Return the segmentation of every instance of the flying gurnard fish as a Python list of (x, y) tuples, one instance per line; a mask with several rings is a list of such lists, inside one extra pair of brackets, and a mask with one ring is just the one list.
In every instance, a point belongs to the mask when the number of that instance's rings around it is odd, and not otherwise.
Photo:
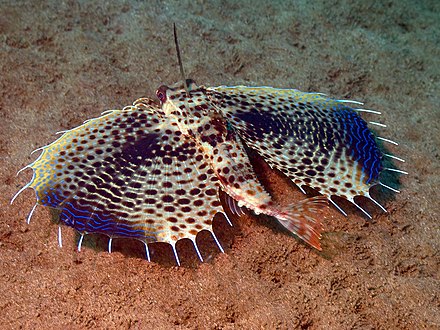
[[(383, 156), (402, 159), (382, 152), (375, 140), (394, 141), (374, 136), (358, 113), (375, 111), (349, 106), (360, 102), (331, 99), (320, 93), (305, 93), (297, 90), (266, 87), (227, 86), (213, 87), (198, 86), (192, 80), (185, 80), (170, 87), (162, 86), (156, 92), (159, 102), (146, 98), (137, 99), (132, 105), (119, 110), (106, 111), (101, 116), (63, 133), (61, 137), (47, 146), (37, 149), (42, 151), (36, 161), (24, 167), (33, 169), (33, 178), (14, 197), (28, 187), (35, 189), (37, 200), (28, 217), (28, 223), (38, 204), (60, 210), (60, 222), (77, 230), (80, 234), (78, 250), (86, 233), (100, 233), (109, 236), (109, 252), (113, 238), (135, 238), (145, 243), (147, 259), (151, 260), (147, 243), (164, 242), (171, 244), (178, 264), (180, 264), (175, 245), (178, 240), (186, 238), (192, 240), (198, 257), (204, 261), (196, 243), (196, 235), (203, 230), (209, 230), (222, 253), (223, 249), (212, 228), (213, 217), (220, 212), (229, 220), (224, 208), (229, 208), (236, 216), (242, 216), (244, 208), (273, 217), (291, 232), (320, 251), (321, 224), (318, 210), (329, 201), (345, 214), (331, 197), (338, 196), (347, 199), (369, 216), (353, 199), (357, 196), (364, 196), (386, 211), (369, 193), (371, 187), (378, 184), (396, 191), (378, 180), (382, 170), (403, 171), (382, 167)], [(321, 196), (305, 199), (286, 208), (278, 205), (257, 178), (246, 147), (255, 151), (270, 167), (278, 170), (289, 178), (302, 190), (302, 186), (308, 186), (319, 192)], [(175, 38), (181, 72), (184, 78), (177, 42)]]

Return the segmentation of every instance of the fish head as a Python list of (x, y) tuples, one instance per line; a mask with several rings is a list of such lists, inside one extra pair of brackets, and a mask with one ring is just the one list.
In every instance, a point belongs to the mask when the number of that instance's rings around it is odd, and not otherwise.
[(207, 108), (206, 104), (210, 102), (210, 101), (206, 95), (206, 87), (197, 85), (192, 79), (188, 79), (184, 82), (179, 82), (171, 86), (163, 85), (158, 88), (155, 95), (157, 96), (162, 105), (162, 109), (166, 116), (174, 115), (177, 116), (197, 116), (196, 113), (207, 114)]
[(192, 79), (187, 79), (185, 83), (180, 82), (170, 86), (162, 85), (157, 89), (156, 94), (162, 105), (162, 112), (167, 117), (176, 120), (181, 131), (185, 134), (197, 129), (202, 123), (202, 121), (216, 113), (216, 109), (211, 106), (211, 101), (206, 94), (206, 88), (203, 86), (198, 86)]

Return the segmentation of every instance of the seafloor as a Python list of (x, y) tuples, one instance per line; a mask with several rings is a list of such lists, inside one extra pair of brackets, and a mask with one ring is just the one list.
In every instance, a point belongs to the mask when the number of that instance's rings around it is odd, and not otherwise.
[[(439, 229), (440, 87), (440, 1), (174, 1), (170, 2), (152, 1), (10, 1), (0, 3), (1, 60), (0, 65), (0, 154), (1, 195), (0, 220), (0, 328), (5, 329), (82, 329), (86, 328), (189, 329), (294, 329), (440, 329)], [(333, 209), (324, 212), (323, 252), (319, 253), (299, 242), (266, 219), (246, 216), (228, 231), (220, 223), (217, 230), (228, 250), (220, 255), (207, 243), (204, 252), (207, 262), (197, 267), (189, 260), (184, 267), (170, 266), (170, 262), (150, 263), (142, 259), (142, 253), (127, 252), (123, 241), (115, 242), (113, 254), (104, 252), (105, 240), (88, 240), (80, 254), (75, 249), (77, 237), (71, 229), (63, 229), (63, 248), (58, 247), (56, 226), (48, 209), (38, 208), (29, 226), (24, 221), (35, 200), (33, 190), (26, 191), (10, 206), (11, 196), (32, 177), (29, 169), (16, 178), (16, 172), (36, 157), (31, 151), (52, 141), (55, 132), (71, 128), (107, 109), (121, 108), (141, 96), (154, 96), (156, 87), (180, 80), (172, 37), (172, 22), (178, 25), (183, 59), (188, 76), (205, 85), (263, 85), (323, 92), (337, 98), (363, 100), (366, 107), (382, 111), (382, 116), (370, 114), (363, 118), (388, 124), (379, 134), (400, 142), (398, 147), (387, 144), (388, 150), (407, 161), (396, 165), (410, 173), (388, 183), (402, 190), (401, 194), (391, 194), (376, 188), (373, 194), (389, 209), (387, 214), (364, 203), (375, 214), (370, 222), (351, 206), (348, 219)], [(265, 176), (274, 193), (286, 202), (303, 197), (274, 172)]]

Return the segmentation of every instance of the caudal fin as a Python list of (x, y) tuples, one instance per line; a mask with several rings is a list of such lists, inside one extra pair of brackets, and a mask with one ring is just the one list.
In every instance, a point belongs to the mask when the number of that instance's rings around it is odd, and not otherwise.
[(283, 216), (282, 218), (278, 218), (278, 221), (291, 232), (306, 242), (313, 247), (321, 251), (320, 241), (321, 235), (322, 225), (317, 213), (321, 209), (327, 204), (327, 198), (323, 196), (319, 196), (307, 199), (306, 199), (295, 204), (289, 207), (286, 213), (287, 216)]

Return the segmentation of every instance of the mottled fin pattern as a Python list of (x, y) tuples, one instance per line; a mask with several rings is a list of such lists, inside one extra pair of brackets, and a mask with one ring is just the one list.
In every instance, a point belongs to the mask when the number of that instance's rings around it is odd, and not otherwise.
[[(164, 114), (176, 120), (181, 131), (186, 135), (192, 138), (203, 150), (221, 184), (222, 189), (233, 199), (237, 201), (239, 206), (244, 206), (258, 214), (264, 214), (274, 217), (293, 233), (315, 248), (319, 249), (320, 228), (319, 221), (312, 218), (311, 212), (306, 216), (296, 210), (306, 210), (308, 202), (288, 207), (284, 207), (277, 204), (259, 181), (239, 136), (234, 127), (230, 125), (220, 109), (214, 106), (207, 96), (205, 89), (198, 87), (193, 81), (187, 81), (187, 91), (180, 83), (170, 87), (164, 86), (159, 87)], [(190, 93), (190, 98), (186, 93)]]
[(28, 186), (36, 191), (38, 203), (61, 210), (60, 220), (65, 224), (74, 228), (81, 233), (101, 233), (112, 237), (126, 237), (135, 238), (146, 243), (155, 242), (165, 242), (174, 245), (178, 239), (188, 238), (194, 241), (197, 233), (205, 229), (212, 231), (212, 219), (217, 212), (224, 212), (218, 194), (219, 185), (217, 178), (205, 160), (203, 152), (197, 147), (195, 142), (182, 135), (176, 124), (162, 117), (160, 110), (152, 100), (140, 99), (131, 106), (124, 109), (111, 111), (76, 128), (63, 134), (59, 139), (44, 148), (37, 160), (28, 166), (34, 170), (34, 177)]
[[(74, 129), (64, 132), (58, 140), (43, 148), (39, 158), (27, 167), (34, 171), (32, 180), (22, 189), (34, 188), (38, 201), (28, 216), (29, 220), (38, 204), (59, 209), (61, 222), (78, 230), (81, 235), (78, 250), (86, 233), (101, 233), (109, 236), (109, 252), (114, 237), (136, 238), (145, 244), (147, 260), (151, 260), (147, 243), (164, 242), (171, 244), (178, 264), (180, 263), (175, 244), (179, 239), (188, 238), (192, 240), (199, 259), (204, 261), (195, 242), (197, 234), (204, 229), (209, 230), (222, 253), (223, 248), (212, 230), (212, 219), (221, 211), (232, 226), (226, 211), (236, 220), (244, 213), (243, 206), (255, 212), (275, 217), (284, 227), (315, 248), (320, 249), (321, 226), (318, 211), (329, 200), (336, 205), (331, 196), (339, 196), (350, 201), (368, 215), (354, 200), (356, 196), (366, 196), (383, 209), (368, 193), (371, 186), (378, 184), (397, 192), (378, 180), (382, 170), (407, 173), (399, 170), (382, 167), (382, 156), (403, 160), (380, 151), (373, 135), (357, 112), (375, 112), (371, 110), (351, 108), (346, 100), (332, 100), (319, 93), (305, 93), (291, 89), (278, 89), (267, 87), (200, 87), (190, 80), (170, 87), (162, 86), (156, 91), (162, 106), (147, 98), (138, 99), (133, 105), (120, 110), (110, 110)], [(244, 144), (255, 151), (272, 167), (282, 172), (300, 187), (308, 186), (320, 192), (323, 196), (307, 199), (286, 207), (276, 204), (259, 181), (247, 154)], [(381, 127), (382, 123), (370, 122)], [(58, 239), (61, 246), (61, 230)]]
[(296, 90), (265, 87), (255, 88), (239, 86), (235, 87), (219, 87), (207, 88), (206, 92), (212, 103), (227, 117), (229, 122), (250, 147), (258, 152), (270, 166), (281, 171), (300, 187), (304, 185), (314, 188), (329, 199), (333, 196), (340, 196), (353, 202), (355, 196), (369, 196), (369, 190), (371, 186), (378, 183), (378, 178), (382, 168), (381, 164), (382, 154), (377, 145), (374, 137), (364, 120), (358, 116), (355, 110), (349, 107), (343, 102), (327, 98), (317, 93), (304, 93)]

